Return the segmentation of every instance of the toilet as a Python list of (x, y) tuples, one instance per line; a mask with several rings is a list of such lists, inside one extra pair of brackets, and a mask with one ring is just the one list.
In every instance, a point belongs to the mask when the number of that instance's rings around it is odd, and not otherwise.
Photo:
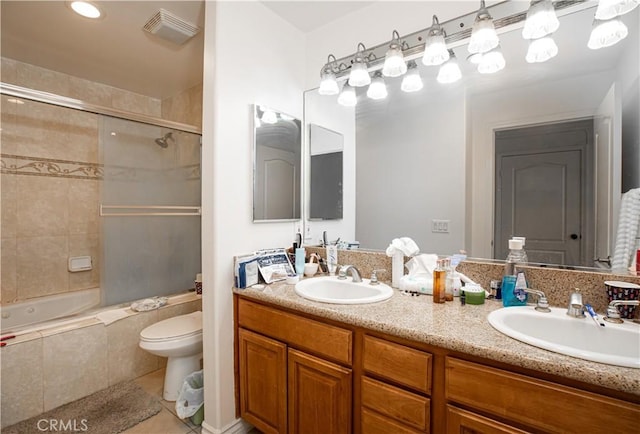
[(139, 347), (155, 355), (168, 358), (164, 382), (163, 398), (168, 401), (176, 401), (186, 376), (201, 369), (200, 362), (202, 358), (202, 311), (197, 311), (192, 313), (178, 316), (160, 321), (147, 327), (140, 332), (140, 338)]

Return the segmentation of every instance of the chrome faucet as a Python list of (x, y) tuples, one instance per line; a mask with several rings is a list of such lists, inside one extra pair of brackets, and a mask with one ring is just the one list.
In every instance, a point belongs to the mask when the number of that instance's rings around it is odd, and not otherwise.
[(524, 291), (528, 293), (535, 294), (537, 297), (537, 302), (535, 310), (547, 313), (551, 312), (546, 295), (542, 291), (529, 288), (525, 288)]
[(567, 311), (567, 315), (577, 318), (581, 318), (585, 317), (584, 310), (584, 306), (582, 296), (579, 289), (575, 287), (575, 292), (571, 294), (569, 302)]
[(338, 279), (343, 280), (347, 279), (347, 274), (351, 274), (353, 283), (358, 283), (363, 282), (359, 270), (355, 266), (351, 265), (342, 265), (339, 271)]
[[(614, 300), (609, 303), (607, 310), (607, 313), (604, 320), (613, 323), (624, 323), (620, 316), (617, 306), (622, 305), (640, 306), (640, 300)], [(640, 309), (639, 307), (636, 307), (635, 319), (632, 321), (635, 322), (640, 323), (639, 313)]]
[(372, 285), (378, 285), (379, 283), (378, 276), (377, 278), (377, 273), (385, 272), (387, 270), (383, 269), (375, 269), (373, 270), (372, 271), (371, 276), (369, 284)]

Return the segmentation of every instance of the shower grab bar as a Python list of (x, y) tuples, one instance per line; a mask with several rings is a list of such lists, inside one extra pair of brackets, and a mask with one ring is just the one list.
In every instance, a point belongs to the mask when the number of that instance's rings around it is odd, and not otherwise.
[[(100, 204), (100, 216), (110, 217), (111, 216), (201, 216), (201, 207), (197, 206), (145, 206), (125, 205), (121, 206), (111, 205), (108, 206)], [(135, 210), (159, 210), (161, 211), (138, 212), (105, 212), (105, 210), (124, 210), (122, 209)], [(182, 212), (162, 212), (162, 210), (179, 210)], [(189, 213), (188, 210), (192, 210)]]

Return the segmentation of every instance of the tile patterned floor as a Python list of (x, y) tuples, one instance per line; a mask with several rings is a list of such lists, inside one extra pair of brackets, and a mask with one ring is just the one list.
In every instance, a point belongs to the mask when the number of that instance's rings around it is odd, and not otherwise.
[(135, 380), (136, 383), (149, 393), (159, 397), (163, 408), (158, 414), (134, 426), (123, 432), (123, 434), (201, 434), (201, 427), (192, 424), (188, 418), (183, 420), (178, 417), (175, 410), (175, 402), (169, 402), (162, 399), (163, 382), (165, 371), (161, 369), (146, 375)]

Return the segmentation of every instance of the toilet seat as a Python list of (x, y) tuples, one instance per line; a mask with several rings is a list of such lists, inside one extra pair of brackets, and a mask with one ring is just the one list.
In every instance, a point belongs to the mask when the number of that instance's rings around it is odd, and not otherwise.
[(140, 335), (141, 341), (153, 342), (182, 339), (198, 335), (202, 333), (202, 311), (197, 311), (190, 314), (173, 317), (156, 323), (142, 330)]

